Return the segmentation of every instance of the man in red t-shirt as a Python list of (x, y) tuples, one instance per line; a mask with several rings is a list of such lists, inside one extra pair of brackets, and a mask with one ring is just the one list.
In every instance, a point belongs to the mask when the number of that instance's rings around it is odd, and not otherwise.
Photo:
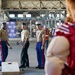
[(46, 26), (45, 24), (44, 29), (44, 49), (47, 50), (49, 42), (49, 37), (50, 33), (47, 27)]

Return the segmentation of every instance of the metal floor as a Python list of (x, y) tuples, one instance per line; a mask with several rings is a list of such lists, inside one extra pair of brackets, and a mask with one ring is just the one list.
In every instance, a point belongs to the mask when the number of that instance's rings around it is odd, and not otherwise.
[[(30, 42), (30, 46), (28, 50), (29, 58), (30, 68), (26, 68), (24, 72), (20, 72), (22, 73), (19, 75), (45, 75), (44, 70), (40, 69), (33, 68), (37, 66), (37, 60), (35, 47), (36, 45), (35, 41), (32, 42)], [(20, 58), (21, 50), (22, 46), (21, 45), (17, 45), (15, 41), (14, 42), (10, 42), (11, 46), (12, 44), (13, 49), (11, 49), (13, 50), (9, 49), (8, 57), (6, 61), (7, 62), (18, 62), (20, 66)]]

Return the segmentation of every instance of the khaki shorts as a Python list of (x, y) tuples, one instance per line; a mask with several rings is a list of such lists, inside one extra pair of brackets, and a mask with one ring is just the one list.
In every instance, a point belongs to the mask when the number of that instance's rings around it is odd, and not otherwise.
[(62, 62), (59, 58), (55, 57), (50, 57), (52, 58), (48, 58), (46, 59), (45, 68), (45, 75), (61, 75), (62, 73), (62, 68), (63, 70), (65, 66), (64, 65), (63, 60)]

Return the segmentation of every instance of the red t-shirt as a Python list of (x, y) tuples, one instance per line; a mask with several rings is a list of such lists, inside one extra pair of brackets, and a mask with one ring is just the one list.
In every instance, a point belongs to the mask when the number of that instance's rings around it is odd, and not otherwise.
[[(45, 40), (49, 40), (49, 32), (48, 28), (47, 28), (45, 29), (44, 30), (44, 38)], [(47, 34), (48, 36), (46, 36)]]
[(67, 38), (70, 44), (70, 54), (68, 59), (68, 63), (71, 73), (71, 75), (75, 75), (75, 23), (70, 24), (72, 23), (66, 23), (66, 22), (62, 24), (60, 28), (55, 31), (56, 32), (56, 36), (63, 36)]

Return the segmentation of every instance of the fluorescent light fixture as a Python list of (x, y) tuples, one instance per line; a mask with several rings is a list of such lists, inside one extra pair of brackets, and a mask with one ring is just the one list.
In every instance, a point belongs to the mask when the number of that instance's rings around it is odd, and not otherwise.
[(57, 17), (59, 17), (59, 14), (57, 14)]
[(51, 14), (49, 14), (49, 17), (51, 17)]
[(26, 14), (26, 17), (31, 17), (31, 14)]
[(62, 13), (65, 13), (65, 11), (62, 11)]
[(54, 18), (54, 14), (52, 14), (52, 18)]
[(43, 17), (46, 15), (44, 14), (39, 15), (42, 17)]
[(28, 12), (23, 12), (23, 16), (24, 15), (28, 14)]
[(19, 19), (20, 18), (23, 18), (23, 14), (18, 14)]
[(41, 16), (37, 16), (37, 19), (41, 18), (39, 17)]
[(9, 17), (14, 18), (15, 16), (15, 14), (10, 14)]
[(57, 23), (58, 26), (61, 24)]

